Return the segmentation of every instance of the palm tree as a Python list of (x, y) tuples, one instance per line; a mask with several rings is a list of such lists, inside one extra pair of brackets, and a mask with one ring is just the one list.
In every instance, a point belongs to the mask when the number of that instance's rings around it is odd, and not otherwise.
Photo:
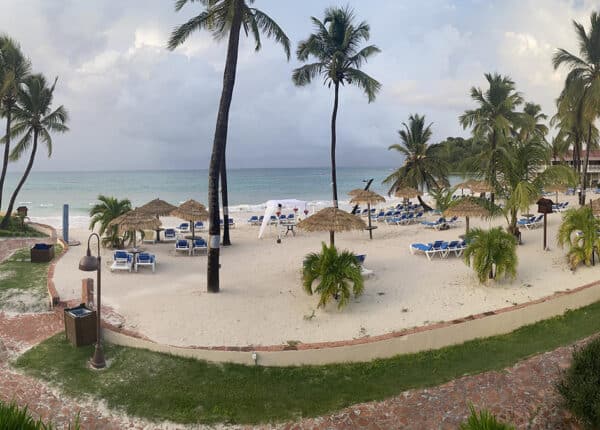
[[(481, 88), (471, 87), (471, 97), (478, 105), (477, 109), (469, 110), (459, 117), (460, 123), (464, 129), (472, 127), (474, 139), (486, 145), (484, 165), (482, 167), (487, 181), (494, 189), (497, 183), (496, 172), (496, 152), (498, 145), (510, 137), (511, 131), (515, 126), (520, 123), (521, 115), (514, 110), (524, 101), (521, 96), (515, 89), (515, 84), (509, 77), (496, 74), (484, 74), (490, 87), (484, 92)], [(494, 202), (494, 193), (492, 193), (492, 202)]]
[[(168, 43), (168, 49), (173, 50), (180, 45), (195, 31), (204, 29), (209, 31), (218, 39), (228, 38), (227, 56), (225, 65), (222, 91), (217, 118), (209, 169), (208, 191), (209, 231), (207, 273), (207, 292), (219, 292), (219, 257), (220, 241), (218, 185), (221, 167), (226, 149), (229, 114), (235, 82), (240, 34), (242, 26), (246, 34), (251, 33), (254, 38), (256, 51), (261, 48), (261, 32), (283, 46), (288, 59), (290, 55), (290, 41), (278, 24), (263, 12), (255, 8), (249, 7), (255, 0), (197, 0), (206, 8), (200, 14), (174, 29)], [(174, 8), (178, 11), (186, 4), (195, 0), (176, 0)]]
[(109, 223), (116, 218), (132, 210), (130, 199), (119, 200), (118, 198), (101, 195), (97, 199), (101, 202), (96, 204), (91, 208), (89, 213), (90, 217), (90, 230), (94, 230), (97, 224), (99, 225), (98, 232), (100, 236), (104, 236), (102, 240), (103, 245), (117, 248), (121, 246), (122, 242), (118, 232), (117, 226), (109, 226)]
[(439, 189), (450, 186), (447, 178), (448, 169), (440, 154), (442, 147), (438, 144), (427, 144), (432, 134), (431, 123), (425, 127), (425, 116), (414, 114), (409, 117), (409, 124), (402, 123), (404, 129), (398, 131), (402, 143), (389, 146), (389, 150), (396, 150), (405, 156), (404, 165), (384, 179), (383, 184), (391, 184), (388, 194), (392, 194), (399, 186), (408, 186), (425, 191), (425, 186), (428, 190)]
[(58, 77), (56, 78), (52, 86), (48, 86), (45, 78), (40, 74), (27, 76), (17, 94), (17, 104), (13, 109), (15, 123), (11, 130), (12, 137), (21, 137), (9, 156), (12, 160), (16, 160), (31, 147), (30, 157), (25, 170), (10, 199), (5, 216), (0, 224), (0, 228), (4, 229), (8, 226), (16, 198), (32, 169), (37, 151), (39, 138), (45, 146), (50, 157), (52, 153), (52, 132), (64, 133), (69, 130), (66, 124), (68, 120), (67, 110), (62, 105), (52, 111), (53, 94)]
[(563, 163), (565, 160), (565, 156), (568, 152), (570, 144), (566, 134), (561, 129), (557, 133), (548, 144), (551, 155), (551, 160), (559, 160), (559, 163)]
[(547, 115), (543, 113), (540, 105), (532, 102), (526, 102), (523, 108), (523, 114), (521, 118), (520, 130), (519, 131), (519, 136), (521, 140), (526, 141), (531, 137), (534, 136), (542, 140), (544, 140), (549, 130), (547, 125), (542, 122), (548, 119)]
[(508, 275), (513, 278), (516, 276), (516, 270), (518, 261), (516, 253), (517, 242), (515, 237), (511, 234), (505, 231), (501, 227), (497, 227), (489, 230), (485, 230), (477, 228), (469, 231), (465, 238), (468, 244), (464, 252), (464, 260), (466, 264), (474, 269), (480, 282), (485, 283), (487, 279), (494, 279)]
[(4, 185), (9, 161), (11, 137), (11, 132), (12, 114), (17, 102), (17, 96), (20, 85), (29, 74), (31, 67), (30, 61), (23, 54), (18, 43), (6, 35), (0, 35), (0, 116), (6, 117), (6, 133), (3, 140), (4, 146), (2, 166), (0, 173), (0, 209), (2, 205)]
[[(381, 86), (379, 82), (360, 70), (361, 66), (373, 55), (381, 50), (372, 44), (360, 49), (361, 43), (370, 40), (370, 27), (365, 21), (355, 24), (355, 17), (353, 12), (349, 7), (345, 8), (329, 8), (325, 10), (325, 17), (322, 22), (314, 17), (310, 17), (316, 30), (307, 39), (299, 43), (296, 54), (299, 61), (306, 62), (312, 57), (317, 60), (294, 70), (292, 78), (294, 83), (298, 86), (304, 86), (310, 84), (316, 77), (322, 77), (325, 84), (334, 88), (334, 103), (331, 121), (331, 169), (333, 206), (338, 207), (336, 167), (336, 124), (339, 101), (339, 91), (340, 85), (353, 85), (363, 90), (367, 96), (369, 103), (374, 101)], [(334, 244), (334, 232), (330, 232), (330, 243)]]
[[(363, 293), (364, 287), (364, 283), (361, 272), (361, 267), (355, 255), (348, 251), (339, 252), (334, 245), (328, 246), (323, 242), (321, 253), (311, 253), (306, 256), (303, 265), (303, 285), (305, 290), (308, 294), (319, 293), (320, 297), (318, 307), (324, 307), (333, 298), (338, 300), (338, 310), (345, 306), (349, 301), (351, 294), (350, 288), (352, 285), (352, 292), (356, 298)], [(316, 287), (312, 288), (315, 281), (319, 281)]]
[(594, 247), (600, 246), (600, 240), (598, 232), (600, 228), (600, 221), (594, 215), (592, 208), (588, 206), (568, 210), (563, 216), (563, 220), (559, 228), (557, 239), (560, 247), (569, 246), (569, 251), (567, 255), (571, 269), (574, 270), (582, 261), (585, 265), (590, 266), (592, 262)]
[(583, 171), (581, 204), (585, 204), (585, 192), (587, 185), (587, 170), (589, 162), (589, 154), (592, 147), (595, 143), (592, 136), (592, 126), (594, 121), (600, 114), (600, 15), (596, 12), (592, 12), (590, 19), (590, 29), (588, 33), (583, 25), (577, 22), (573, 21), (579, 45), (580, 56), (575, 55), (564, 49), (558, 49), (552, 59), (554, 68), (557, 69), (563, 65), (569, 68), (564, 87), (561, 97), (575, 94), (581, 104), (579, 109), (581, 116), (587, 118), (587, 130), (581, 130), (587, 142), (586, 157)]

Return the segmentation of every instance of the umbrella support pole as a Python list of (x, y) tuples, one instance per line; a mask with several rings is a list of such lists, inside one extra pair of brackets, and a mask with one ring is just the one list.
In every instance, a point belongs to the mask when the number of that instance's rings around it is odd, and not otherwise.
[(371, 241), (373, 237), (372, 234), (372, 223), (370, 209), (370, 203), (367, 204), (368, 208), (368, 216), (369, 234)]

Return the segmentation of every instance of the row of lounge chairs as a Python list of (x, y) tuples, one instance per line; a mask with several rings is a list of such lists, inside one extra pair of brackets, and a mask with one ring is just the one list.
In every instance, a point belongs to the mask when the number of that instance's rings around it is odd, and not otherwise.
[(520, 227), (524, 227), (528, 229), (534, 229), (539, 227), (543, 225), (543, 220), (544, 214), (539, 214), (541, 215), (522, 218), (517, 221), (517, 225)]
[(444, 216), (435, 221), (424, 221), (421, 223), (425, 228), (429, 228), (439, 230), (446, 228), (443, 226), (448, 226), (448, 228), (452, 227), (457, 226), (460, 222), (457, 216), (455, 216), (447, 220)]
[(386, 216), (385, 220), (384, 220), (386, 224), (391, 225), (407, 225), (417, 223), (421, 220), (424, 215), (424, 212), (413, 213), (412, 211), (408, 213), (404, 213), (396, 214), (396, 213), (391, 216)]
[(113, 255), (113, 262), (110, 268), (111, 272), (115, 270), (126, 270), (130, 273), (134, 268), (137, 273), (140, 267), (150, 267), (153, 273), (155, 272), (156, 264), (156, 256), (153, 254), (143, 252), (135, 255), (129, 252), (123, 251), (116, 251)]
[(412, 255), (417, 253), (426, 255), (429, 261), (435, 256), (437, 255), (441, 258), (447, 258), (450, 253), (454, 253), (457, 258), (461, 256), (466, 247), (466, 242), (463, 240), (456, 240), (448, 242), (446, 241), (439, 240), (434, 242), (425, 244), (423, 243), (413, 243), (408, 247)]
[[(269, 220), (269, 224), (274, 225), (280, 222), (284, 223), (285, 222), (289, 223), (295, 221), (295, 214), (290, 213), (289, 215), (281, 214), (279, 218), (275, 215), (271, 215)], [(262, 225), (264, 220), (264, 216), (257, 216), (255, 215), (250, 217), (246, 222), (251, 225), (258, 226)]]
[(561, 212), (567, 209), (568, 209), (569, 202), (564, 202), (560, 203), (554, 204), (552, 206), (554, 212)]
[(189, 255), (194, 255), (198, 252), (207, 252), (208, 247), (207, 246), (207, 242), (202, 238), (198, 238), (191, 241), (186, 240), (182, 239), (177, 240), (175, 244), (175, 249), (176, 253), (186, 253)]

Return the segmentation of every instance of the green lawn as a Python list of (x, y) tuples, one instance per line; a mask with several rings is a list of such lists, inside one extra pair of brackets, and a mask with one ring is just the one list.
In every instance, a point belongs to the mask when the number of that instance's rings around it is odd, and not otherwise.
[[(39, 312), (47, 310), (48, 295), (47, 290), (47, 275), (49, 263), (30, 263), (30, 248), (24, 248), (15, 252), (11, 257), (0, 264), (0, 311), (23, 312)], [(55, 255), (59, 255), (62, 251), (61, 245), (55, 245)]]
[(437, 385), (463, 375), (504, 368), (528, 356), (571, 343), (600, 331), (600, 302), (575, 311), (569, 311), (565, 315), (524, 327), (512, 333), (427, 352), (360, 364), (342, 364), (316, 367), (268, 368), (226, 364), (214, 364), (137, 349), (107, 345), (106, 352), (111, 367), (101, 372), (88, 370), (86, 363), (92, 353), (91, 347), (77, 349), (69, 345), (61, 333), (20, 356), (15, 365), (29, 373), (57, 384), (70, 396), (92, 395), (106, 400), (110, 407), (120, 409), (132, 415), (155, 420), (169, 420), (181, 423), (205, 423), (224, 422), (248, 424), (282, 421), (330, 413), (355, 403), (386, 398), (411, 388)]
[(22, 224), (20, 218), (12, 217), (7, 229), (0, 229), (0, 237), (46, 237), (48, 236), (32, 228), (26, 224)]

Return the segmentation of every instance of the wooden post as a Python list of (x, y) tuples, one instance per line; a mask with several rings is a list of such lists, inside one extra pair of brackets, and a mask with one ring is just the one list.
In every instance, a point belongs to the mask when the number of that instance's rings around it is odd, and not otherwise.
[(544, 251), (547, 250), (547, 213), (544, 213), (544, 225), (543, 244), (543, 249)]
[(83, 303), (90, 309), (92, 309), (94, 305), (94, 280), (90, 278), (86, 278), (82, 280), (81, 299), (81, 303)]
[(367, 203), (368, 207), (368, 220), (369, 232), (370, 238), (372, 241), (372, 224), (370, 212), (370, 202)]
[(469, 233), (469, 218), (470, 217), (466, 216), (466, 233)]

